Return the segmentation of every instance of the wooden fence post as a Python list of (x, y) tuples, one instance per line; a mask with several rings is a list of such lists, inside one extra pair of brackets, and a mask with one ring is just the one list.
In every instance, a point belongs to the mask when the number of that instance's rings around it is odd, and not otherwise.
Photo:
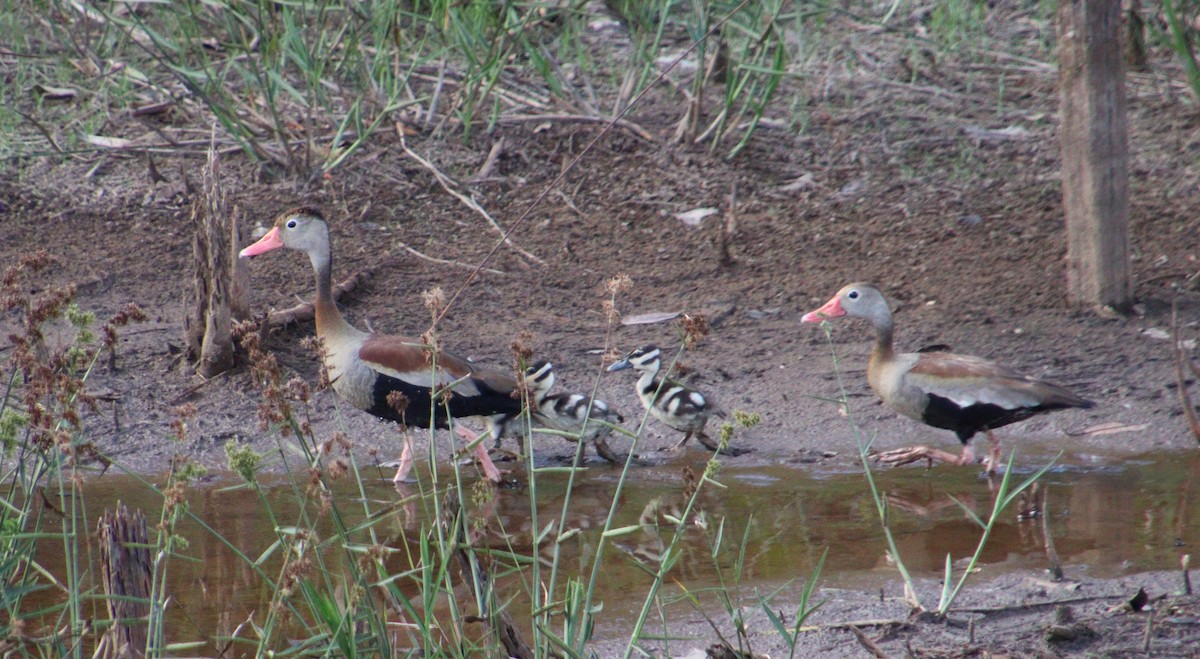
[(1067, 273), (1068, 297), (1075, 306), (1106, 306), (1125, 311), (1131, 304), (1133, 294), (1130, 267), (1128, 229), (1128, 155), (1125, 80), (1120, 38), (1121, 20), (1121, 0), (1059, 0), (1058, 29), (1060, 104), (1060, 136), (1063, 197), (1068, 236)]

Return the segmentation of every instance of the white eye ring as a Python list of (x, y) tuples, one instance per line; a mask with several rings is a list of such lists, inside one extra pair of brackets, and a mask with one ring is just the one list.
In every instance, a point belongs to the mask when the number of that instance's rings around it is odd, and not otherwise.
[(856, 299), (859, 297), (859, 293), (856, 289), (851, 291), (847, 293), (847, 298), (852, 299)]
[(298, 222), (294, 219), (290, 219), (286, 224), (286, 228), (292, 229), (296, 228)]

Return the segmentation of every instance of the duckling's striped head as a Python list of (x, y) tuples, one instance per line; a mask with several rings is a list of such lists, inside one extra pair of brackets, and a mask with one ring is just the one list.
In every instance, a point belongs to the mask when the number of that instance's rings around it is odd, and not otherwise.
[(637, 348), (632, 351), (624, 358), (610, 365), (607, 370), (611, 372), (627, 369), (632, 367), (640, 371), (657, 371), (661, 365), (661, 351), (657, 346), (650, 345)]
[(540, 361), (526, 368), (525, 373), (526, 386), (536, 392), (545, 392), (550, 390), (554, 386), (555, 376), (552, 363), (544, 361)]

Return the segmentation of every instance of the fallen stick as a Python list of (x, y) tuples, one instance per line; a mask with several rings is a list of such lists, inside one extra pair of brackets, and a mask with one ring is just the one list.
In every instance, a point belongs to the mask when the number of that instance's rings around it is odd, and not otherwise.
[[(305, 302), (288, 309), (273, 311), (268, 314), (264, 326), (275, 327), (281, 327), (296, 323), (305, 322), (313, 319), (315, 315), (313, 303)], [(345, 295), (353, 291), (373, 274), (373, 268), (366, 268), (354, 273), (334, 287), (332, 293), (334, 300), (338, 301)]]
[(990, 607), (955, 607), (949, 612), (958, 613), (980, 613), (985, 614), (1011, 612), (1075, 603), (1098, 601), (1116, 599), (1122, 599), (1123, 595), (1106, 595), (1088, 596), (1056, 600)]
[(196, 393), (210, 383), (214, 382), (221, 379), (233, 370), (230, 369), (217, 374), (211, 377), (206, 378), (201, 375), (197, 374), (197, 376), (202, 378), (201, 382), (190, 387), (180, 394), (171, 400), (169, 404), (173, 406), (178, 405)]
[(845, 629), (867, 627), (885, 627), (889, 626), (902, 627), (907, 627), (911, 624), (908, 620), (894, 619), (864, 619), (862, 620), (855, 620), (800, 627), (800, 631), (810, 632), (812, 631)]
[(483, 164), (477, 173), (469, 180), (476, 181), (485, 179), (489, 177), (504, 150), (506, 139), (502, 136), (492, 146)]
[(878, 659), (888, 659), (888, 655), (883, 651), (875, 641), (870, 638), (857, 626), (850, 626), (849, 629), (855, 636), (861, 645), (871, 654)]
[(545, 261), (518, 246), (507, 237), (507, 233), (474, 199), (459, 191), (452, 184), (451, 179), (440, 171), (432, 163), (410, 149), (407, 145), (403, 132), (398, 130), (402, 148), (404, 152), (428, 170), (443, 189), (469, 208), (482, 216), (502, 236), (502, 242), (528, 260), (541, 266), (546, 266)]
[[(421, 252), (401, 241), (397, 241), (396, 244), (411, 254), (420, 259), (437, 264), (461, 268), (471, 271), (475, 270), (475, 266), (455, 261), (429, 256)], [(507, 275), (508, 273), (498, 270), (484, 267), (481, 271), (496, 275)]]
[(1055, 581), (1062, 581), (1064, 577), (1061, 561), (1055, 547), (1049, 525), (1048, 492), (1048, 486), (1042, 490), (1041, 513), (1042, 511), (1042, 528), (1044, 544), (1044, 548), (1050, 565), (1051, 572)]
[[(607, 124), (613, 121), (610, 117), (564, 114), (534, 114), (532, 115), (512, 115), (502, 116), (498, 118), (499, 123), (521, 123), (535, 121), (566, 123), (594, 123)], [(657, 141), (648, 130), (630, 121), (623, 119), (617, 119), (612, 125), (628, 131), (647, 142), (656, 143)]]

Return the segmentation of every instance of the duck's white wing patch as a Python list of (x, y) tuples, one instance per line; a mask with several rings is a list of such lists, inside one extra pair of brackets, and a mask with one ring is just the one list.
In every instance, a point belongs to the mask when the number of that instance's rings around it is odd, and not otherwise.
[(453, 387), (453, 392), (460, 395), (472, 396), (481, 394), (478, 388), (470, 376), (460, 379), (446, 372), (439, 369), (435, 371), (431, 366), (418, 370), (401, 371), (376, 362), (363, 360), (370, 368), (381, 374), (397, 379), (414, 386), (426, 388), (442, 388), (458, 381)]
[(905, 383), (926, 393), (944, 398), (963, 408), (978, 404), (988, 404), (1010, 409), (1037, 406), (1040, 401), (1031, 381), (1008, 368), (978, 357), (948, 353), (922, 353), (908, 372), (904, 375)]

